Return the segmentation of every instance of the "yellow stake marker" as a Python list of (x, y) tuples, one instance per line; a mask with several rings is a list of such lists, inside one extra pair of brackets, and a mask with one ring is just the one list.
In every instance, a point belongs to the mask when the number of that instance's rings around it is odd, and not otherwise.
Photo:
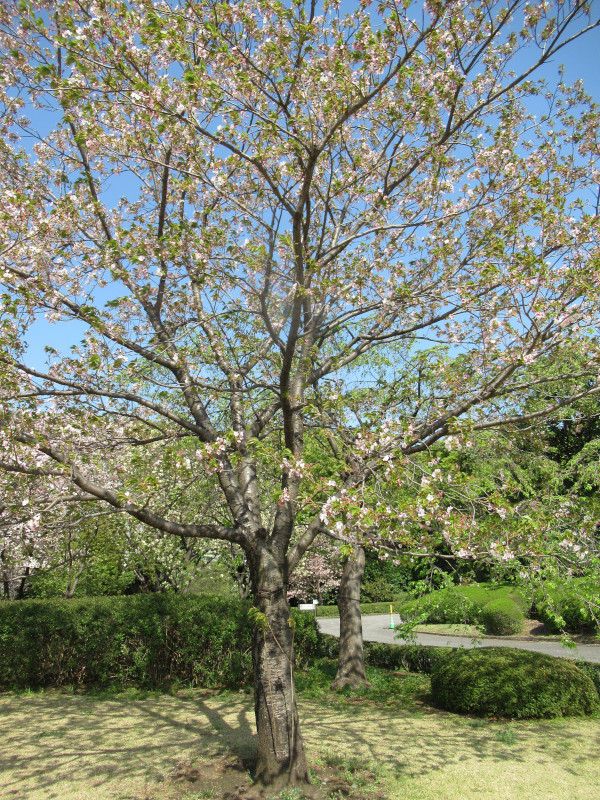
[(393, 607), (390, 603), (390, 620), (389, 629), (395, 629), (395, 624), (393, 618)]

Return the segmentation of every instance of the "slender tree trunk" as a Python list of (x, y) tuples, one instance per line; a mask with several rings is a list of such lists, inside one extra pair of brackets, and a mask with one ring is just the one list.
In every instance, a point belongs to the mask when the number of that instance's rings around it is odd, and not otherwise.
[(254, 588), (255, 606), (260, 612), (253, 629), (253, 655), (255, 712), (257, 731), (257, 766), (255, 778), (257, 783), (276, 790), (283, 786), (296, 785), (306, 786), (310, 783), (303, 742), (299, 727), (293, 673), (293, 628), (290, 624), (290, 609), (287, 597), (285, 571), (265, 546), (251, 566)]
[(336, 677), (332, 684), (332, 688), (337, 689), (347, 686), (355, 688), (368, 684), (365, 671), (361, 613), (360, 608), (360, 588), (365, 566), (365, 552), (363, 547), (358, 545), (354, 548), (354, 553), (346, 558), (341, 579), (338, 606), (340, 614), (340, 643), (337, 672)]
[[(231, 573), (236, 581), (238, 589), (238, 593), (240, 600), (246, 600), (250, 596), (251, 590), (251, 583), (248, 566), (248, 563), (244, 555), (241, 564), (234, 568), (233, 568)], [(237, 555), (235, 546), (232, 544), (230, 551), (232, 558)]]
[(16, 599), (19, 600), (23, 599), (25, 594), (25, 588), (27, 580), (30, 574), (30, 568), (26, 566), (24, 574), (21, 579), (19, 585), (16, 595)]
[(73, 576), (72, 564), (70, 565), (69, 570), (68, 584), (65, 593), (65, 599), (72, 599), (76, 590), (80, 578), (84, 570), (85, 566), (85, 562), (83, 562)]
[(0, 564), (1, 562), (3, 567), (2, 572), (2, 579), (4, 596), (6, 600), (10, 600), (10, 589), (9, 574), (8, 569), (6, 565), (6, 559), (5, 550), (0, 551)]

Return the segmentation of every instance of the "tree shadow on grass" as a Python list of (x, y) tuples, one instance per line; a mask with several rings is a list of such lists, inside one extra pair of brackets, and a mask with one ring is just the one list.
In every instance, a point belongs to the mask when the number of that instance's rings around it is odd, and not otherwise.
[[(231, 716), (231, 702), (214, 700), (209, 704), (200, 698), (195, 697), (186, 699), (197, 709), (200, 719), (210, 725), (210, 736), (218, 738), (221, 748), (238, 758), (247, 770), (253, 771), (256, 765), (256, 737), (248, 720), (248, 702), (241, 706), (235, 715), (235, 725), (227, 720), (227, 715)], [(198, 732), (197, 725), (179, 722), (156, 710), (153, 706), (139, 704), (139, 711), (153, 719), (190, 732)], [(238, 705), (239, 699), (234, 697), (233, 704)], [(206, 731), (202, 729), (201, 735), (206, 735)]]
[(331, 708), (307, 699), (300, 707), (304, 734), (309, 746), (338, 760), (343, 753), (350, 758), (362, 758), (367, 763), (381, 766), (396, 776), (420, 777), (437, 772), (453, 764), (458, 765), (467, 760), (472, 764), (480, 763), (483, 769), (497, 769), (498, 765), (507, 770), (510, 766), (556, 764), (566, 773), (578, 776), (580, 767), (596, 762), (600, 731), (587, 728), (588, 736), (582, 738), (579, 720), (509, 722), (461, 716), (440, 711), (425, 705), (423, 714), (416, 715), (412, 710), (367, 709), (365, 714), (353, 713), (354, 709)]
[[(228, 768), (232, 780), (247, 780), (246, 769), (251, 769), (256, 754), (252, 725), (252, 698), (240, 694), (212, 695), (193, 692), (184, 697), (162, 696), (143, 699), (101, 699), (92, 695), (68, 695), (50, 692), (31, 696), (0, 695), (2, 734), (0, 738), (0, 799), (5, 800), (119, 800), (184, 799), (194, 780)], [(417, 708), (387, 708), (383, 705), (336, 707), (300, 697), (302, 731), (308, 747), (309, 760), (330, 752), (337, 759), (361, 759), (404, 779), (434, 776), (445, 768), (468, 761), (473, 772), (495, 771), (510, 776), (511, 767), (525, 771), (530, 767), (543, 773), (545, 766), (557, 761), (565, 775), (578, 776), (586, 764), (595, 763), (600, 737), (600, 729), (595, 723), (557, 722), (501, 723), (437, 711), (424, 704)]]
[(110, 797), (141, 797), (149, 785), (167, 785), (182, 766), (225, 757), (239, 759), (244, 769), (251, 765), (255, 756), (255, 746), (249, 719), (251, 703), (247, 698), (182, 698), (166, 696), (144, 700), (99, 699), (89, 695), (66, 695), (55, 692), (29, 696), (0, 696), (0, 711), (3, 721), (3, 734), (0, 744), (0, 798), (47, 800), (73, 798), (106, 800)]

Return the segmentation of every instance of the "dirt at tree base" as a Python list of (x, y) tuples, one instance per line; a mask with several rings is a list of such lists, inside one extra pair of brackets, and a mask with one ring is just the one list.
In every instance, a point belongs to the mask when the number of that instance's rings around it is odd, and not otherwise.
[[(252, 784), (250, 773), (253, 765), (231, 757), (223, 757), (197, 764), (182, 763), (169, 777), (180, 791), (182, 797), (188, 797), (191, 792), (200, 797), (209, 797), (213, 800), (274, 800), (280, 796), (267, 788), (260, 789)], [(359, 779), (363, 790), (352, 784), (353, 775), (347, 776), (329, 766), (321, 766), (313, 769), (314, 785), (302, 790), (296, 789), (295, 800), (326, 800), (332, 797), (353, 800), (386, 800), (386, 796), (377, 791), (377, 777), (367, 769), (360, 770)], [(166, 795), (163, 791), (161, 794), (147, 794), (130, 800), (164, 800)]]

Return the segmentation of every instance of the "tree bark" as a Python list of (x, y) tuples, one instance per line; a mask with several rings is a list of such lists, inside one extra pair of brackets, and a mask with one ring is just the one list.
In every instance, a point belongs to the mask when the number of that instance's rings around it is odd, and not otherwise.
[(30, 568), (26, 567), (23, 575), (20, 580), (15, 599), (20, 600), (24, 599), (25, 593), (25, 588), (27, 580), (30, 574)]
[(365, 671), (361, 613), (360, 608), (360, 588), (365, 566), (365, 552), (363, 546), (357, 545), (353, 553), (346, 558), (341, 579), (338, 606), (340, 614), (340, 643), (337, 674), (330, 688), (338, 689), (348, 686), (352, 688), (357, 688), (368, 684)]
[(265, 546), (251, 565), (254, 588), (255, 606), (260, 613), (256, 618), (253, 633), (254, 701), (257, 732), (257, 765), (255, 779), (257, 783), (276, 790), (283, 786), (296, 785), (307, 787), (310, 783), (303, 742), (299, 727), (293, 672), (293, 628), (290, 622), (290, 608), (287, 599), (287, 584), (284, 565), (279, 563)]
[(10, 589), (9, 574), (8, 569), (6, 566), (6, 560), (5, 549), (0, 552), (0, 562), (3, 566), (2, 575), (2, 579), (4, 595), (5, 599), (8, 600), (10, 599)]

